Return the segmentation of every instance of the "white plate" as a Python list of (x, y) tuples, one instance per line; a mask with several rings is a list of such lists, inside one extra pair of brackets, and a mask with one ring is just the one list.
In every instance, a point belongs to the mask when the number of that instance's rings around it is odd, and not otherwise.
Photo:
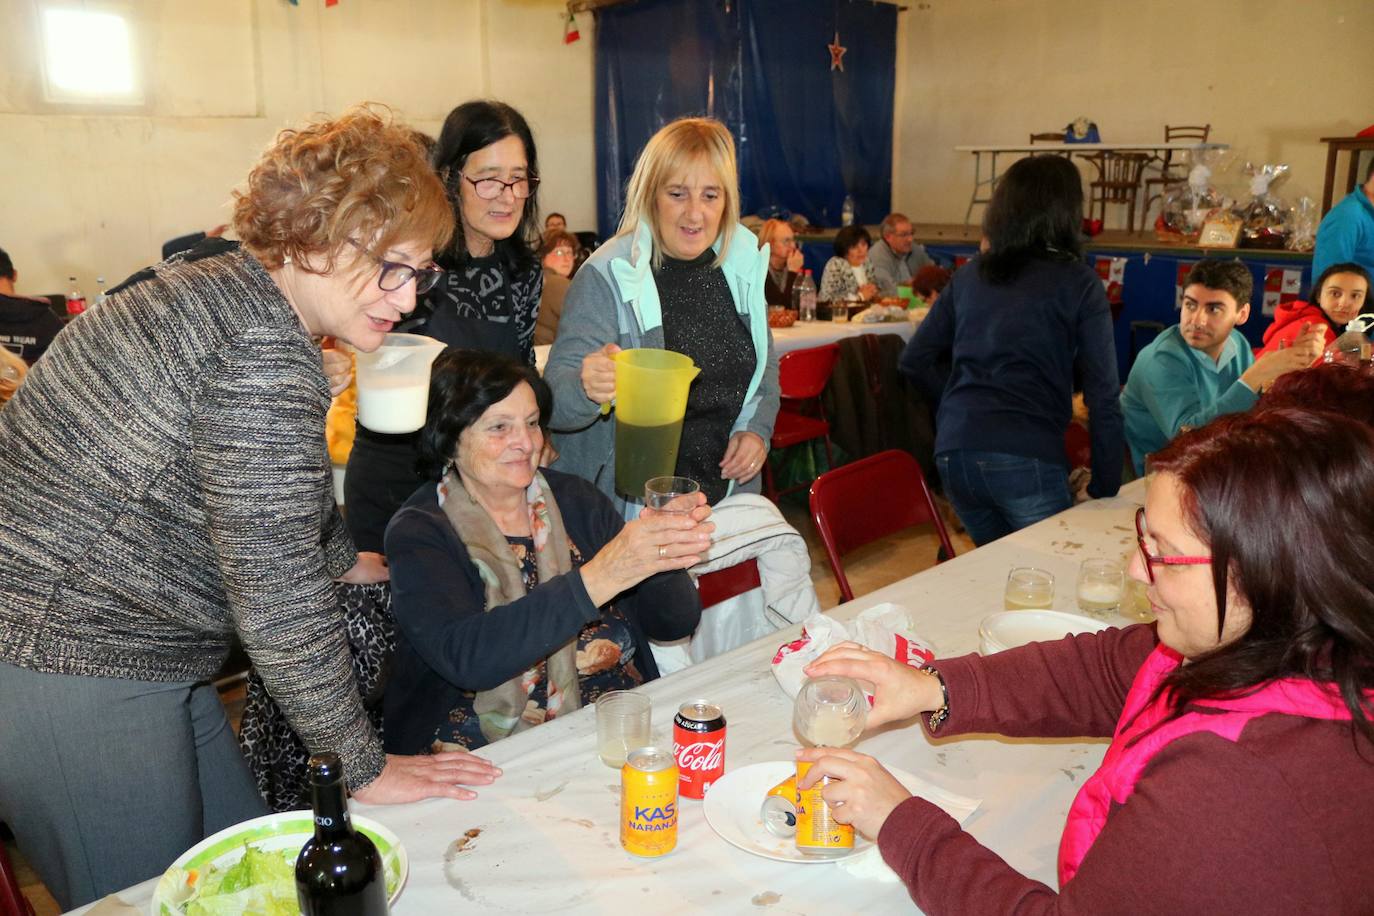
[(1109, 624), (1089, 617), (1051, 610), (1018, 610), (993, 613), (980, 622), (980, 651), (985, 655), (1035, 642), (1055, 641), (1069, 635), (1097, 632), (1107, 629)]
[[(204, 869), (213, 864), (224, 866), (231, 865), (242, 857), (245, 843), (253, 843), (256, 848), (266, 852), (291, 848), (299, 850), (314, 833), (313, 813), (307, 809), (258, 817), (224, 829), (198, 843), (180, 856), (169, 869)], [(381, 856), (389, 889), (389, 904), (395, 906), (408, 876), (408, 856), (398, 837), (384, 826), (364, 816), (352, 815), (353, 826), (373, 840)], [(169, 903), (167, 883), (166, 879), (159, 882), (151, 902), (150, 913), (157, 916), (182, 913), (181, 905)]]
[[(875, 844), (856, 832), (854, 850), (841, 856), (822, 858), (805, 855), (798, 851), (793, 839), (776, 836), (767, 830), (760, 817), (761, 807), (767, 791), (795, 772), (795, 763), (788, 761), (773, 761), (750, 765), (729, 771), (711, 787), (704, 800), (703, 809), (707, 822), (722, 839), (743, 850), (772, 860), (810, 864), (821, 864), (843, 861), (863, 854)], [(928, 784), (914, 775), (898, 769), (887, 768), (910, 792), (918, 793)]]

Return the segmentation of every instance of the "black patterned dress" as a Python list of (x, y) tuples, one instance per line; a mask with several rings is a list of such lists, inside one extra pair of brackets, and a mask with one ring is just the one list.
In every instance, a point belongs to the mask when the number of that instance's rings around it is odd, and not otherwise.
[[(585, 626), (577, 637), (576, 661), (582, 705), (590, 705), (606, 691), (633, 689), (645, 681), (635, 664), (635, 645), (632, 631), (624, 616), (612, 604), (603, 609), (601, 617)], [(476, 692), (464, 691), (461, 700), (437, 730), (434, 739), (434, 750), (458, 748), (473, 750), (486, 744), (474, 706)], [(537, 725), (552, 717), (548, 709), (546, 660), (540, 660), (523, 674), (522, 681), (528, 692), (528, 700), (522, 718), (531, 725)], [(534, 544), (530, 537), (508, 537), (507, 541), (520, 566), (527, 593), (539, 585)], [(576, 545), (570, 543), (570, 555), (573, 568), (581, 566), (584, 560)]]

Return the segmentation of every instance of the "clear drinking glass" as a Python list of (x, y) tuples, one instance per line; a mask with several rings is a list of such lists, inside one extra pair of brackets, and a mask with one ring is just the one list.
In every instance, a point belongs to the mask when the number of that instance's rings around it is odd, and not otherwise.
[(1007, 579), (1004, 595), (1005, 610), (1036, 609), (1047, 609), (1051, 607), (1054, 594), (1054, 576), (1046, 571), (1030, 567), (1018, 567), (1011, 569)]
[(849, 677), (829, 676), (807, 680), (798, 693), (794, 706), (794, 728), (802, 741), (813, 746), (846, 747), (854, 743), (864, 730), (868, 705), (859, 683)]
[(677, 514), (687, 514), (696, 504), (695, 499), (683, 499), (682, 497), (695, 495), (700, 489), (699, 483), (690, 478), (671, 476), (650, 478), (645, 484), (645, 503), (647, 507), (662, 512)]
[(598, 753), (603, 763), (609, 767), (620, 768), (624, 764), (628, 751), (651, 745), (651, 701), (647, 695), (626, 691), (610, 691), (601, 695), (596, 701), (596, 717)]
[(1118, 562), (1107, 559), (1093, 558), (1082, 561), (1078, 574), (1076, 594), (1079, 610), (1097, 617), (1115, 610), (1122, 604), (1123, 588), (1123, 570)]

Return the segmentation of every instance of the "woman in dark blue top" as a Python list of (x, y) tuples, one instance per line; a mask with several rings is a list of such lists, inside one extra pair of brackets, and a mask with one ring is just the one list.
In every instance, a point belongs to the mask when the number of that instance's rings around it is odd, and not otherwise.
[(549, 392), (534, 370), (503, 354), (449, 349), (433, 365), (427, 423), (419, 438), (420, 459), (430, 478), (394, 516), (385, 535), (398, 633), (396, 652), (384, 702), (384, 743), (389, 750), (474, 749), (590, 703), (604, 691), (633, 688), (658, 674), (647, 639), (679, 639), (694, 632), (702, 612), (695, 588), (686, 572), (709, 548), (710, 512), (701, 493), (687, 499), (696, 504), (682, 514), (646, 512), (627, 524), (609, 499), (584, 479), (537, 467), (550, 408)]
[(1114, 496), (1119, 486), (1124, 449), (1115, 348), (1109, 307), (1099, 276), (1084, 263), (1080, 238), (1083, 204), (1080, 174), (1066, 158), (1034, 155), (1015, 163), (1000, 180), (983, 222), (988, 249), (956, 273), (902, 354), (900, 370), (937, 402), (936, 462), (946, 494), (975, 543), (982, 545), (1071, 506), (1064, 436), (1071, 417), (1075, 377), (1080, 379), (1090, 416), (1092, 460), (1088, 497)]

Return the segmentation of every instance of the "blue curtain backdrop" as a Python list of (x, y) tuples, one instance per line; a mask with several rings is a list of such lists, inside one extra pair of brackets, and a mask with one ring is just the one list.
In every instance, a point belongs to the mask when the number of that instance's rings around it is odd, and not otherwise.
[[(897, 8), (869, 0), (642, 0), (598, 11), (596, 38), (596, 141), (599, 231), (606, 237), (616, 230), (623, 205), (624, 188), (640, 150), (654, 132), (675, 117), (704, 114), (722, 120), (734, 134), (738, 148), (743, 213), (800, 212), (819, 225), (838, 225), (846, 193), (855, 199), (857, 222), (878, 222), (890, 209)], [(828, 48), (838, 30), (845, 70), (832, 72)]]

